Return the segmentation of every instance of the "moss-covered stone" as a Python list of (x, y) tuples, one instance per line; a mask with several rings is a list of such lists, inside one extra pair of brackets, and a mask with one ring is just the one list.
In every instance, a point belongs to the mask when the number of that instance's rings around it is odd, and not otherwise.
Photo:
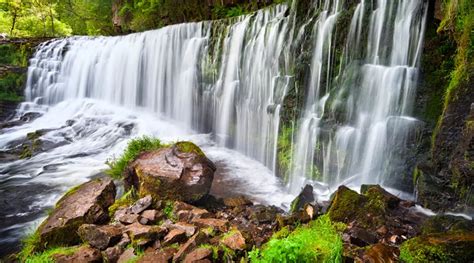
[(365, 206), (367, 202), (367, 198), (348, 188), (344, 186), (340, 186), (333, 196), (328, 212), (329, 217), (333, 221), (345, 222), (349, 222), (353, 220), (359, 216), (361, 208)]
[(472, 233), (446, 234), (437, 234), (425, 235), (413, 238), (403, 243), (400, 249), (400, 259), (404, 262), (408, 263), (417, 262), (470, 262), (474, 257), (474, 234)]

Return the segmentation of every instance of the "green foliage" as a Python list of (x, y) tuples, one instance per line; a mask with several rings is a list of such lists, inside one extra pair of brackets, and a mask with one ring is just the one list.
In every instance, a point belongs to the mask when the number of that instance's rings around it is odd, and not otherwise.
[(134, 139), (129, 142), (127, 147), (123, 154), (118, 159), (114, 160), (109, 160), (107, 163), (110, 168), (106, 173), (115, 179), (121, 179), (123, 172), (126, 168), (130, 162), (136, 159), (140, 153), (148, 151), (157, 150), (165, 146), (161, 143), (160, 139), (143, 136), (144, 137)]
[(332, 223), (327, 215), (325, 215), (312, 222), (305, 226), (301, 226), (296, 229), (286, 237), (280, 239), (274, 237), (260, 249), (254, 249), (248, 254), (251, 262), (342, 262), (342, 251), (343, 247), (342, 240), (336, 226)]
[(40, 245), (40, 237), (39, 232), (35, 231), (34, 232), (26, 236), (22, 241), (23, 246), (21, 251), (19, 252), (17, 256), (18, 258), (21, 262), (25, 262), (28, 258), (35, 254), (37, 250)]
[(30, 263), (51, 263), (56, 262), (53, 260), (53, 256), (58, 255), (70, 255), (74, 253), (79, 247), (58, 247), (60, 248), (55, 248), (49, 249), (43, 252), (34, 254), (26, 258), (21, 262)]
[(293, 129), (290, 125), (281, 127), (277, 142), (278, 154), (277, 154), (280, 173), (285, 179), (288, 178), (292, 163), (293, 150), (292, 145), (292, 141)]
[(67, 36), (73, 34), (92, 35), (113, 33), (112, 14), (112, 1), (108, 0), (98, 0), (94, 1), (86, 0), (70, 0), (66, 1), (60, 0), (0, 0), (0, 32), (7, 33), (12, 37), (46, 37)]
[(174, 205), (173, 201), (169, 201), (169, 200), (165, 202), (165, 207), (163, 208), (163, 212), (166, 216), (166, 217), (174, 222), (177, 221), (177, 218), (174, 212)]
[(119, 199), (115, 200), (114, 204), (113, 204), (108, 208), (109, 216), (112, 218), (117, 210), (122, 207), (130, 206), (138, 200), (138, 196), (135, 189), (132, 187), (129, 191), (122, 195)]
[(0, 101), (19, 102), (23, 100), (23, 96), (21, 94), (22, 88), (25, 81), (25, 75), (20, 73), (9, 73), (0, 78)]

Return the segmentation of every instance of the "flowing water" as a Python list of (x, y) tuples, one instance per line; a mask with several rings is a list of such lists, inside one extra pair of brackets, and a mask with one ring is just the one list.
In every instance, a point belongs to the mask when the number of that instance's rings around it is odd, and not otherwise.
[[(66, 189), (84, 181), (107, 168), (105, 161), (121, 153), (130, 138), (151, 134), (166, 141), (191, 140), (199, 144), (210, 158), (218, 164), (219, 179), (223, 185), (232, 186), (232, 193), (244, 193), (259, 202), (278, 205), (287, 204), (306, 182), (323, 185), (326, 192), (340, 184), (383, 183), (391, 174), (391, 161), (397, 158), (394, 148), (403, 143), (416, 121), (409, 116), (416, 86), (426, 7), (423, 1), (364, 0), (353, 9), (344, 13), (347, 3), (342, 0), (315, 0), (309, 10), (315, 10), (304, 23), (297, 23), (295, 8), (279, 5), (245, 16), (226, 20), (176, 25), (157, 30), (117, 37), (75, 37), (53, 40), (42, 44), (30, 62), (25, 93), (27, 100), (18, 110), (17, 117), (28, 112), (41, 112), (42, 116), (30, 123), (1, 130), (0, 149), (7, 150), (28, 133), (42, 130), (40, 139), (53, 147), (30, 158), (0, 164), (0, 196), (7, 205), (1, 216), (8, 219), (0, 231), (1, 243), (16, 242), (26, 227), (39, 218), (46, 207), (50, 207)], [(307, 85), (299, 90), (305, 97), (295, 130), (291, 170), (285, 187), (278, 177), (277, 145), (284, 99), (291, 90), (295, 90), (295, 66), (299, 43), (305, 39), (309, 39), (312, 58)], [(338, 18), (351, 15), (348, 32), (340, 46), (345, 47), (342, 53), (335, 52)], [(341, 63), (334, 63), (337, 55)]]

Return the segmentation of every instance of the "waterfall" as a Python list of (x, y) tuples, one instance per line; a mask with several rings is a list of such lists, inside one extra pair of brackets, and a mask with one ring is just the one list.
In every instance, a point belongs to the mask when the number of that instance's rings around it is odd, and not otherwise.
[[(74, 37), (52, 40), (41, 45), (30, 63), (25, 94), (28, 102), (23, 104), (19, 113), (34, 109), (48, 111), (48, 107), (81, 99), (91, 99), (136, 111), (142, 111), (168, 119), (197, 133), (209, 134), (218, 146), (233, 149), (261, 163), (276, 174), (279, 170), (277, 155), (281, 118), (280, 113), (285, 110), (285, 99), (289, 92), (297, 93), (301, 99), (300, 112), (295, 119), (291, 164), (286, 180), (289, 191), (295, 195), (305, 183), (321, 183), (330, 190), (341, 184), (385, 183), (395, 172), (392, 165), (403, 158), (398, 148), (405, 143), (416, 122), (410, 115), (417, 83), (427, 5), (425, 1), (401, 0), (362, 0), (359, 4), (343, 0), (314, 0), (303, 15), (297, 13), (298, 1), (294, 0), (292, 6), (278, 5), (244, 16), (224, 20), (182, 24), (151, 31), (115, 37)], [(309, 53), (311, 58), (306, 80), (296, 79), (300, 72), (298, 53)], [(339, 24), (346, 19), (348, 24)]]
[(289, 183), (290, 192), (297, 193), (306, 182), (314, 180), (325, 183), (332, 190), (340, 184), (355, 185), (375, 183), (385, 184), (391, 176), (395, 176), (393, 164), (397, 158), (403, 158), (398, 152), (398, 146), (404, 144), (408, 134), (413, 128), (416, 122), (410, 115), (419, 73), (419, 62), (422, 45), (427, 6), (425, 2), (408, 0), (392, 1), (387, 0), (363, 1), (357, 5), (351, 22), (339, 72), (333, 79), (330, 74), (333, 58), (331, 42), (334, 38), (334, 21), (340, 13), (338, 1), (327, 0), (315, 26), (316, 42), (312, 60), (311, 81), (308, 87), (308, 94), (302, 115), (299, 121), (296, 136), (295, 156)]
[(288, 7), (281, 5), (227, 22), (223, 21), (183, 24), (152, 31), (119, 37), (75, 37), (55, 40), (42, 45), (31, 62), (25, 97), (31, 101), (35, 100), (50, 105), (69, 99), (92, 98), (131, 108), (140, 108), (163, 115), (197, 131), (212, 133), (219, 145), (233, 148), (261, 162), (271, 169), (275, 167), (275, 153), (279, 119), (279, 108), (291, 79), (286, 73), (288, 62), (282, 61), (289, 58), (287, 51), (288, 17), (284, 14)]

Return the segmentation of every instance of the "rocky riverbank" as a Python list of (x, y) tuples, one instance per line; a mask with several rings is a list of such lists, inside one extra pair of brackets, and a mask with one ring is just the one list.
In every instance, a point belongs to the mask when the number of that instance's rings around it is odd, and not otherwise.
[(342, 186), (334, 193), (330, 203), (318, 203), (314, 199), (312, 186), (307, 186), (293, 202), (290, 211), (286, 212), (276, 207), (256, 204), (242, 196), (219, 199), (208, 194), (214, 177), (215, 166), (196, 145), (188, 142), (182, 142), (171, 145), (160, 145), (147, 142), (140, 145), (147, 150), (142, 152), (136, 143), (127, 149), (123, 157), (111, 165), (116, 176), (121, 167), (122, 173), (118, 182), (123, 180), (126, 192), (117, 199), (117, 186), (112, 179), (105, 177), (93, 180), (72, 189), (60, 199), (48, 217), (30, 237), (19, 254), (9, 257), (14, 261), (48, 260), (55, 262), (315, 262), (339, 261), (350, 262), (467, 262), (474, 257), (474, 223), (461, 217), (446, 215), (429, 217), (421, 212), (414, 202), (400, 199), (377, 185), (362, 186), (361, 194)]

